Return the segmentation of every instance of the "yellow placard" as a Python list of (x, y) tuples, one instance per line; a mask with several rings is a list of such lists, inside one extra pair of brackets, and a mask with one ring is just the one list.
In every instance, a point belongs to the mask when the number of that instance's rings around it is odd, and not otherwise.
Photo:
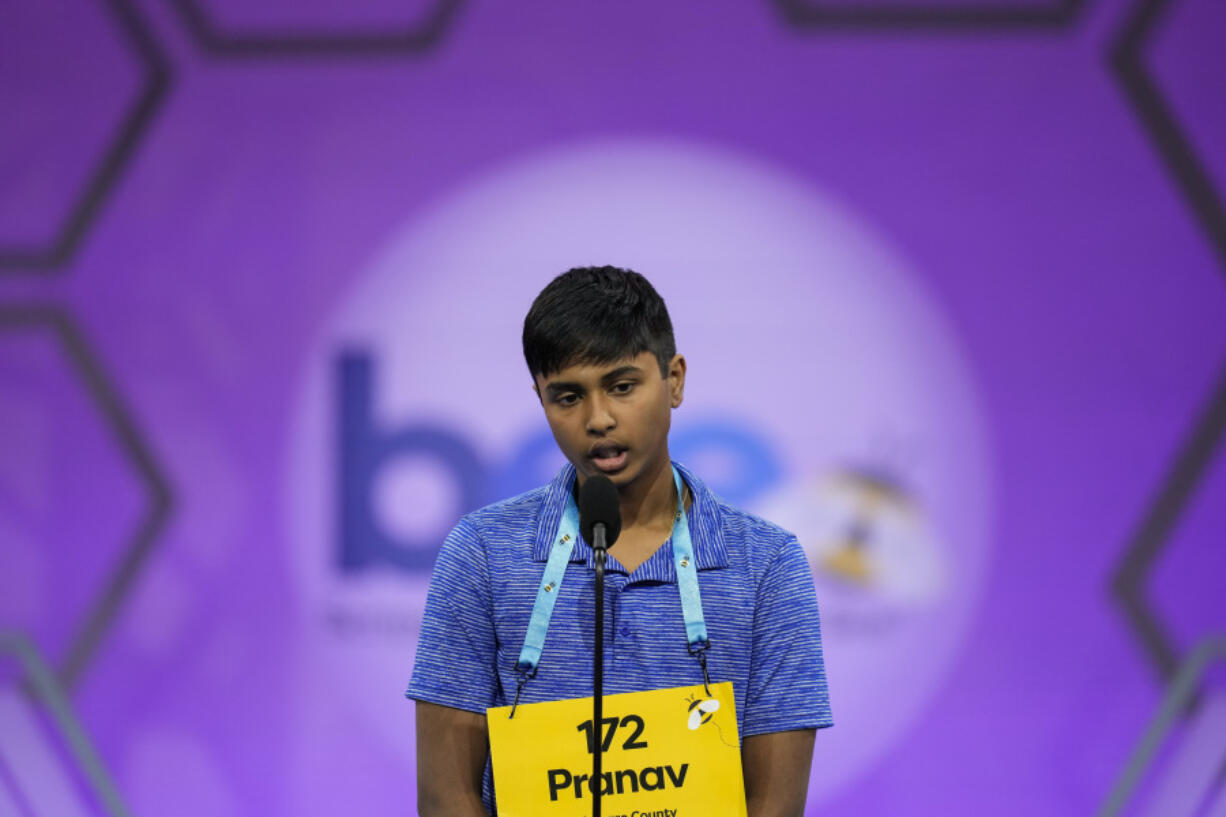
[(603, 704), (603, 730), (592, 728), (592, 698), (521, 704), (510, 718), (511, 707), (490, 708), (487, 713), (497, 807), (502, 817), (580, 817), (591, 813), (592, 785), (592, 751), (598, 738), (603, 741), (602, 772), (602, 817), (747, 817), (732, 683), (726, 682), (711, 685), (709, 696), (702, 685), (605, 696)]

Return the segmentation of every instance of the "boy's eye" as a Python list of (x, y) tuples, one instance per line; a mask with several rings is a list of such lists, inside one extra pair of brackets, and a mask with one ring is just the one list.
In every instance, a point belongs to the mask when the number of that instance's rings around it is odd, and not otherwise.
[(635, 384), (632, 382), (621, 382), (614, 385), (611, 390), (614, 394), (626, 394), (633, 390)]
[(571, 406), (578, 402), (578, 396), (572, 393), (566, 393), (556, 396), (555, 401), (556, 403), (563, 406)]

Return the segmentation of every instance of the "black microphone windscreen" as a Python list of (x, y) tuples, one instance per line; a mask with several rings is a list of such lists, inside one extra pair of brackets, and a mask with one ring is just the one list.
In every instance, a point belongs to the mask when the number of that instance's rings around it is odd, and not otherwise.
[(606, 530), (606, 547), (612, 547), (620, 532), (621, 523), (619, 495), (615, 486), (607, 476), (597, 475), (587, 479), (581, 487), (578, 500), (581, 534), (590, 545), (593, 541), (593, 528), (598, 523), (604, 523)]

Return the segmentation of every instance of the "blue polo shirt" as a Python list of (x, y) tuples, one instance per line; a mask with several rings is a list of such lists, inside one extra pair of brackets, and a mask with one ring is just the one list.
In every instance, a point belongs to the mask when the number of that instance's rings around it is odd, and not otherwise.
[[(676, 464), (693, 497), (688, 513), (703, 607), (710, 641), (708, 667), (712, 682), (732, 681), (741, 736), (832, 725), (814, 586), (807, 561), (795, 535), (719, 500), (692, 472)], [(442, 544), (427, 597), (408, 698), (476, 712), (511, 703), (518, 680), (516, 665), (549, 553), (576, 476), (568, 463), (550, 484), (464, 516)], [(610, 694), (702, 683), (701, 665), (689, 652), (670, 540), (631, 573), (618, 562), (616, 545), (609, 552), (606, 568), (604, 692)], [(581, 537), (574, 549), (555, 606), (536, 676), (522, 689), (521, 703), (591, 696), (594, 601), (593, 551)]]

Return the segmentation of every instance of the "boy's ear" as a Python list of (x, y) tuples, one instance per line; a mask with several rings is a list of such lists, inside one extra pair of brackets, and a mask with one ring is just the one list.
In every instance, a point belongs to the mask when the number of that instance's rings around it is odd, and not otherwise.
[(539, 386), (534, 377), (532, 387), (533, 391), (538, 398), (538, 402), (543, 405), (543, 399), (540, 392)]
[(685, 358), (680, 354), (676, 354), (669, 363), (668, 372), (668, 379), (670, 394), (670, 400), (672, 408), (676, 408), (681, 405), (684, 395), (684, 388), (687, 366)]

